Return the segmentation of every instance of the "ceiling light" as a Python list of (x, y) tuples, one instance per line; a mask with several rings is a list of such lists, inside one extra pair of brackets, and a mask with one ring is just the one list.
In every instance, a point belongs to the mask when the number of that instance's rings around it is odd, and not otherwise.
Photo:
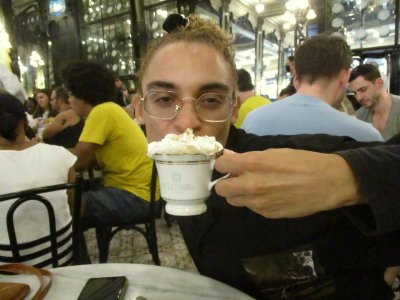
[(263, 12), (265, 8), (264, 4), (260, 3), (259, 3), (255, 5), (255, 9), (258, 14), (259, 12), (259, 14)]
[(307, 14), (306, 17), (308, 20), (311, 20), (316, 18), (316, 14), (314, 10), (312, 8), (310, 9), (309, 10)]
[(287, 30), (291, 27), (291, 24), (289, 23), (284, 23), (283, 26), (284, 29)]
[(296, 0), (289, 0), (285, 5), (286, 8), (291, 11), (296, 10), (298, 8), (298, 4)]
[(308, 0), (298, 0), (297, 2), (298, 8), (302, 9), (306, 9), (309, 5)]

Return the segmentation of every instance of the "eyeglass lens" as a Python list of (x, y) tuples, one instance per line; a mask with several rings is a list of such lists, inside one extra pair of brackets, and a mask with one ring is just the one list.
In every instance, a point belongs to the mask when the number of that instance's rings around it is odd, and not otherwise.
[[(182, 107), (182, 99), (178, 97), (178, 95), (173, 92), (167, 91), (151, 91), (144, 96), (144, 105), (146, 112), (154, 117), (164, 119), (172, 119), (178, 114)], [(232, 99), (227, 95), (215, 93), (205, 93), (196, 100), (196, 110), (199, 116), (200, 117), (205, 120), (218, 121), (226, 120), (230, 115), (232, 108)], [(186, 100), (192, 100), (191, 98)]]

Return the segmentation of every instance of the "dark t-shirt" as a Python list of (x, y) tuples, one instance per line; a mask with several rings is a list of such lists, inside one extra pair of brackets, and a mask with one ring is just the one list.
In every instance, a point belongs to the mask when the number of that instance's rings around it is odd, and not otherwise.
[(74, 148), (78, 141), (84, 126), (84, 120), (80, 118), (80, 121), (74, 125), (66, 128), (55, 135), (49, 138), (45, 138), (44, 141), (45, 143), (55, 145), (62, 146), (66, 148)]
[[(200, 273), (227, 283), (259, 299), (283, 299), (285, 294), (297, 299), (391, 299), (391, 290), (383, 280), (384, 269), (388, 266), (400, 265), (400, 241), (396, 235), (384, 235), (373, 237), (366, 236), (353, 224), (342, 210), (337, 210), (319, 213), (304, 218), (271, 220), (259, 215), (244, 207), (235, 207), (230, 205), (213, 191), (211, 196), (207, 201), (207, 210), (203, 215), (188, 217), (179, 217), (178, 221), (189, 250)], [(244, 152), (286, 147), (326, 152), (331, 152), (366, 145), (372, 146), (380, 143), (360, 143), (346, 137), (335, 137), (327, 135), (269, 136), (259, 137), (231, 127), (226, 148), (238, 152)], [(213, 177), (217, 178), (222, 175), (214, 172)]]

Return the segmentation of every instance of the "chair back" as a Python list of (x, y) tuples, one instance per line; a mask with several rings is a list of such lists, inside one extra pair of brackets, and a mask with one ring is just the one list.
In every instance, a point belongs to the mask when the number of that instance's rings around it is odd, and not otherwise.
[[(111, 241), (115, 234), (124, 229), (132, 229), (142, 234), (146, 240), (149, 250), (156, 265), (160, 265), (160, 261), (158, 253), (157, 239), (155, 222), (157, 209), (156, 208), (157, 203), (156, 195), (157, 171), (154, 161), (153, 163), (150, 185), (150, 194), (149, 213), (146, 218), (127, 223), (122, 221), (115, 224), (103, 224), (95, 220), (82, 220), (80, 214), (80, 210), (74, 209), (74, 220), (76, 220), (76, 231), (78, 236), (77, 239), (83, 239), (83, 231), (84, 231), (90, 228), (96, 228), (96, 235), (99, 251), (99, 263), (106, 263), (108, 259), (109, 246)], [(81, 198), (77, 198), (74, 207), (79, 208), (81, 205)], [(90, 184), (86, 185), (84, 181), (82, 186), (90, 186)], [(143, 228), (139, 225), (144, 225), (144, 228)]]
[[(0, 245), (0, 261), (8, 263), (15, 262), (23, 263), (38, 262), (32, 264), (36, 267), (41, 268), (46, 267), (51, 264), (52, 267), (56, 267), (74, 264), (77, 256), (78, 246), (73, 238), (74, 227), (72, 222), (57, 230), (56, 225), (56, 219), (54, 209), (51, 203), (44, 193), (74, 189), (74, 199), (81, 198), (81, 187), (82, 177), (78, 175), (75, 183), (67, 183), (35, 188), (7, 194), (0, 195), (0, 202), (11, 200), (15, 200), (8, 209), (6, 217), (6, 224), (9, 241), (8, 245)], [(27, 203), (37, 203), (34, 209), (39, 209), (40, 206), (44, 208), (48, 221), (49, 234), (29, 242), (18, 242), (17, 230), (14, 222), (15, 216), (22, 204)], [(1, 256), (1, 252), (8, 254)], [(30, 228), (24, 229), (29, 232)], [(25, 217), (29, 218), (29, 214)], [(63, 261), (62, 265), (59, 261)], [(61, 247), (64, 250), (60, 251)]]

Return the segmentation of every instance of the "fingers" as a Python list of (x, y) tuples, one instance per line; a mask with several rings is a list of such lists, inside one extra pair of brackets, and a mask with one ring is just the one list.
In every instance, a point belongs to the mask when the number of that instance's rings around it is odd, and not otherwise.
[(221, 173), (239, 173), (237, 174), (243, 173), (243, 171), (257, 164), (257, 159), (259, 159), (259, 152), (236, 153), (232, 151), (228, 150), (224, 150), (224, 155), (220, 156), (216, 161), (215, 165), (215, 169)]

